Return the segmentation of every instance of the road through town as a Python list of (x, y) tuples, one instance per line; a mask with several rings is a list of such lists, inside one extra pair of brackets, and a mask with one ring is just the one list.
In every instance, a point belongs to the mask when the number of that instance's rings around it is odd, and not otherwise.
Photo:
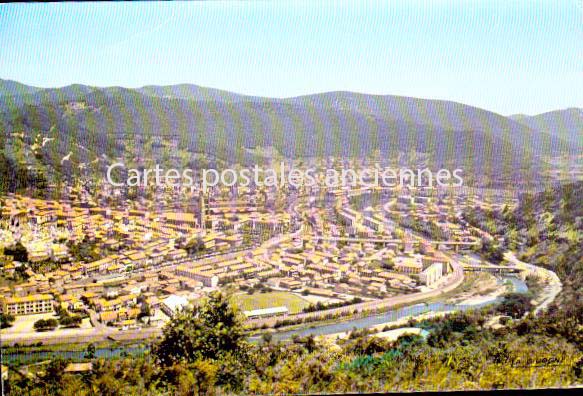
[(329, 318), (337, 318), (356, 313), (369, 312), (373, 313), (385, 310), (402, 305), (419, 303), (451, 291), (460, 286), (464, 278), (462, 265), (455, 260), (451, 260), (453, 272), (447, 276), (439, 287), (433, 290), (425, 291), (411, 294), (395, 296), (380, 300), (360, 303), (338, 308), (328, 309), (320, 311), (262, 319), (258, 319), (247, 321), (248, 325), (255, 327), (272, 326), (278, 321), (288, 319), (300, 322), (312, 322)]

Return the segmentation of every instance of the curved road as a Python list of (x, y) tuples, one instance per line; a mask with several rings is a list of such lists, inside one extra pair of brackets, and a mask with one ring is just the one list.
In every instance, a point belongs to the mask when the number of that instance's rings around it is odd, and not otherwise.
[(562, 283), (556, 273), (550, 270), (527, 263), (521, 261), (515, 256), (514, 252), (509, 251), (504, 254), (504, 258), (509, 262), (515, 265), (516, 267), (525, 271), (529, 274), (533, 275), (546, 282), (544, 287), (540, 302), (533, 312), (536, 315), (546, 309), (551, 304), (562, 289)]
[(447, 283), (438, 289), (406, 295), (400, 295), (377, 301), (372, 301), (349, 305), (344, 307), (329, 309), (313, 312), (290, 315), (261, 319), (255, 319), (245, 322), (253, 327), (272, 326), (278, 321), (286, 319), (316, 321), (329, 316), (345, 316), (354, 313), (355, 309), (359, 313), (365, 311), (373, 311), (390, 308), (398, 305), (419, 303), (430, 298), (436, 297), (442, 294), (453, 290), (462, 284), (464, 278), (462, 265), (455, 260), (451, 260), (453, 272), (446, 277)]

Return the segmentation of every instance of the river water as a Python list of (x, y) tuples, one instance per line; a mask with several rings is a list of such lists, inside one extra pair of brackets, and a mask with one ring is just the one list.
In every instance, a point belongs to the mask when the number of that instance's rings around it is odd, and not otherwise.
[[(458, 304), (449, 304), (442, 302), (424, 303), (389, 311), (381, 314), (371, 315), (364, 317), (341, 322), (318, 326), (303, 328), (295, 330), (285, 331), (273, 334), (273, 340), (278, 341), (290, 339), (295, 336), (302, 337), (312, 335), (316, 336), (350, 331), (354, 329), (360, 329), (395, 321), (408, 317), (413, 317), (428, 313), (435, 313), (457, 311), (465, 311), (473, 309), (478, 309), (494, 303), (500, 301), (500, 297), (477, 304), (466, 305)], [(525, 283), (520, 279), (513, 277), (502, 277), (497, 281), (501, 284), (505, 282), (512, 282), (514, 291), (518, 293), (526, 293), (528, 289)], [(261, 337), (251, 337), (250, 340), (257, 340)]]
[[(315, 336), (346, 332), (356, 329), (360, 329), (395, 321), (408, 317), (415, 317), (427, 313), (433, 313), (459, 311), (465, 311), (484, 307), (500, 301), (500, 296), (477, 304), (467, 305), (438, 302), (426, 303), (403, 307), (380, 314), (374, 314), (341, 322), (322, 325), (315, 325), (298, 329), (273, 333), (273, 341), (286, 341), (295, 336), (303, 337), (311, 335)], [(41, 346), (37, 351), (26, 350), (2, 354), (2, 363), (7, 364), (21, 363), (21, 364), (60, 357), (66, 359), (81, 360), (85, 358), (86, 351), (43, 351)], [(96, 348), (95, 356), (101, 358), (114, 358), (123, 355), (143, 355), (148, 351), (149, 346), (137, 346), (102, 348)], [(505, 282), (511, 282), (516, 293), (526, 293), (529, 289), (524, 282), (516, 277), (509, 276), (498, 278), (500, 286)], [(249, 342), (259, 342), (260, 336), (249, 337)]]

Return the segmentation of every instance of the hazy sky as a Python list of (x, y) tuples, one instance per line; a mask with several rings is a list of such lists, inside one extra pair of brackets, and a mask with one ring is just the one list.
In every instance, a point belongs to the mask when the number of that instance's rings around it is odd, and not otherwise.
[(583, 1), (416, 1), (323, 3), (319, 1), (299, 2), (110, 3), (0, 4), (0, 77), (42, 87), (59, 86), (75, 83), (103, 86), (117, 85), (132, 87), (154, 84), (190, 83), (249, 94), (282, 97), (336, 90), (447, 99), (474, 105), (504, 114), (521, 113), (532, 114), (565, 107), (583, 107)]

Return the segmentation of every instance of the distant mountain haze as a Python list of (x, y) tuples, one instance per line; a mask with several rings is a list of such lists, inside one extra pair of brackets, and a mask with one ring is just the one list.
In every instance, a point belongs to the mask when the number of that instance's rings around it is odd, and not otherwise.
[(30, 86), (14, 81), (10, 80), (6, 80), (0, 79), (0, 97), (9, 96), (14, 96), (27, 94), (31, 94), (42, 89), (40, 88)]
[[(185, 164), (193, 153), (203, 153), (210, 158), (228, 162), (251, 163), (257, 160), (256, 149), (269, 148), (288, 158), (305, 158), (327, 156), (350, 157), (374, 157), (383, 160), (421, 158), (429, 166), (455, 165), (479, 174), (502, 175), (510, 180), (519, 172), (530, 172), (538, 166), (540, 157), (581, 153), (581, 109), (572, 109), (533, 116), (506, 117), (483, 109), (449, 101), (385, 95), (372, 95), (347, 92), (332, 92), (281, 99), (249, 96), (187, 84), (168, 86), (147, 86), (137, 89), (118, 87), (99, 88), (82, 85), (72, 85), (60, 88), (34, 88), (12, 81), (0, 80), (0, 126), (3, 138), (4, 155), (18, 162), (11, 138), (13, 132), (37, 133), (54, 140), (37, 150), (30, 162), (57, 170), (120, 158), (148, 159)], [(68, 161), (60, 162), (69, 154)]]
[(510, 118), (527, 126), (535, 131), (546, 132), (573, 144), (580, 145), (583, 140), (583, 109), (575, 108), (551, 111), (541, 114), (532, 116), (522, 115), (518, 115), (510, 116)]

